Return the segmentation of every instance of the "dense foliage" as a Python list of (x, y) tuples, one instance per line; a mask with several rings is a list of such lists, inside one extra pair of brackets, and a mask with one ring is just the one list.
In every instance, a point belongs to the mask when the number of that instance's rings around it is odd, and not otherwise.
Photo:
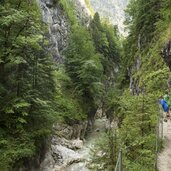
[(52, 108), (53, 104), (53, 93), (55, 89), (53, 78), (53, 62), (50, 56), (45, 52), (44, 48), (46, 41), (43, 36), (45, 28), (41, 21), (40, 12), (36, 3), (34, 2), (15, 0), (17, 1), (8, 0), (1, 3), (0, 8), (0, 109), (1, 107), (0, 116), (0, 168), (5, 171), (11, 168), (20, 159), (33, 156), (38, 149), (39, 144), (36, 143), (39, 141), (43, 141), (45, 135), (50, 132), (52, 123), (55, 113)]
[[(121, 61), (120, 75), (123, 80), (121, 82), (121, 88), (123, 88), (124, 93), (118, 99), (118, 104), (115, 108), (116, 113), (115, 117), (119, 120), (118, 124), (119, 128), (116, 132), (115, 128), (112, 134), (107, 134), (97, 147), (97, 153), (102, 151), (102, 155), (95, 155), (93, 162), (98, 164), (99, 168), (104, 169), (112, 170), (115, 168), (118, 155), (117, 152), (121, 149), (122, 150), (123, 164), (123, 170), (134, 171), (141, 170), (148, 171), (156, 169), (156, 141), (158, 141), (156, 132), (159, 109), (158, 98), (169, 88), (167, 83), (171, 76), (168, 68), (162, 59), (160, 52), (165, 43), (170, 40), (171, 36), (170, 32), (171, 16), (171, 3), (167, 0), (150, 0), (146, 1), (142, 0), (131, 0), (126, 11), (126, 23), (129, 30), (129, 35), (123, 43), (124, 51)], [(95, 39), (98, 43), (98, 49), (101, 49), (99, 41), (101, 39)], [(109, 157), (112, 152), (113, 160)], [(103, 54), (106, 48), (102, 48)], [(97, 29), (94, 33), (98, 35)], [(112, 140), (113, 136), (118, 138)], [(98, 170), (96, 166), (94, 170)], [(159, 144), (157, 148), (161, 147)], [(118, 106), (120, 108), (116, 110)], [(131, 81), (129, 85), (129, 81)]]
[(66, 5), (66, 1), (60, 1), (60, 2), (65, 10), (66, 10), (71, 22), (71, 32), (69, 44), (64, 54), (66, 63), (65, 62), (66, 73), (71, 80), (70, 89), (73, 93), (71, 94), (77, 96), (80, 106), (84, 114), (86, 114), (89, 118), (93, 119), (96, 111), (98, 107), (103, 106), (108, 110), (111, 108), (113, 99), (107, 98), (109, 94), (109, 96), (113, 94), (111, 89), (114, 87), (114, 81), (117, 78), (113, 78), (116, 74), (115, 68), (119, 68), (119, 62), (120, 58), (119, 47), (117, 32), (116, 28), (106, 23), (101, 23), (98, 13), (96, 13), (90, 24), (89, 28), (85, 28), (85, 26), (80, 24), (71, 10), (73, 6), (72, 1), (70, 6)]
[[(88, 117), (94, 120), (94, 115), (98, 107), (105, 101), (106, 108), (111, 108), (113, 101), (112, 97), (107, 98), (107, 94), (113, 95), (112, 89), (113, 85), (113, 80), (112, 75), (116, 73), (110, 70), (114, 69), (114, 65), (119, 66), (119, 56), (116, 29), (107, 24), (102, 25), (97, 13), (92, 21), (91, 27), (87, 28), (78, 21), (74, 12), (74, 5), (72, 1), (60, 0), (54, 0), (54, 5), (59, 5), (65, 11), (71, 26), (71, 30), (68, 47), (64, 53), (65, 59), (65, 63), (57, 67), (50, 54), (47, 51), (48, 42), (44, 36), (47, 31), (46, 27), (41, 21), (41, 17), (38, 5), (35, 1), (5, 0), (0, 5), (0, 83), (0, 105), (1, 109), (0, 122), (0, 168), (4, 171), (22, 166), (24, 161), (31, 159), (42, 150), (43, 141), (51, 131), (52, 123), (57, 121), (64, 122), (71, 124), (80, 120), (84, 120)], [(95, 35), (94, 28), (98, 29), (98, 35)], [(109, 83), (111, 88), (107, 89)]]
[[(122, 46), (115, 26), (111, 26), (107, 21), (102, 22), (98, 13), (95, 13), (88, 27), (84, 26), (76, 17), (74, 7), (74, 1), (60, 0), (54, 0), (54, 5), (59, 5), (65, 12), (70, 24), (70, 32), (68, 46), (64, 52), (65, 63), (61, 65), (55, 64), (51, 56), (47, 51), (48, 41), (44, 36), (47, 31), (46, 26), (42, 23), (39, 8), (36, 1), (7, 0), (1, 1), (0, 8), (0, 169), (6, 171), (23, 165), (23, 161), (27, 161), (39, 153), (44, 140), (51, 131), (52, 125), (56, 121), (70, 124), (77, 123), (81, 120), (88, 119), (94, 121), (95, 111), (100, 107), (112, 123), (113, 118), (118, 121), (118, 129), (110, 129), (94, 149), (95, 153), (93, 160), (95, 170), (101, 169), (114, 170), (117, 160), (119, 150), (122, 149), (123, 155), (123, 163), (124, 169), (132, 171), (142, 169), (145, 171), (153, 170), (155, 165), (156, 135), (156, 129), (158, 109), (158, 98), (168, 86), (167, 79), (171, 77), (170, 72), (160, 56), (160, 51), (164, 43), (170, 39), (171, 35), (170, 29), (171, 25), (171, 5), (170, 0), (131, 0), (126, 11), (126, 23), (129, 29), (129, 34)], [(131, 79), (130, 87), (131, 91), (127, 90)], [(100, 151), (104, 155), (95, 155)], [(123, 45), (124, 52), (120, 49)], [(121, 94), (122, 89), (124, 93)]]
[[(161, 58), (160, 51), (164, 45), (170, 38), (168, 31), (171, 21), (171, 14), (169, 10), (171, 7), (169, 1), (165, 0), (160, 1), (156, 0), (145, 1), (143, 0), (131, 0), (128, 6), (126, 23), (129, 29), (129, 34), (124, 44), (125, 52), (123, 66), (129, 68), (130, 76), (132, 81), (130, 88), (133, 93), (124, 93), (120, 101), (122, 105), (120, 113), (122, 117), (122, 124), (120, 129), (121, 139), (123, 143), (123, 149), (125, 149), (124, 164), (127, 170), (137, 170), (141, 169), (146, 170), (153, 170), (155, 169), (156, 137), (156, 129), (158, 113), (159, 113), (158, 106), (158, 100), (159, 96), (164, 94), (165, 90), (169, 89), (167, 82), (170, 76), (170, 72), (168, 68)], [(130, 95), (134, 93), (134, 96)]]

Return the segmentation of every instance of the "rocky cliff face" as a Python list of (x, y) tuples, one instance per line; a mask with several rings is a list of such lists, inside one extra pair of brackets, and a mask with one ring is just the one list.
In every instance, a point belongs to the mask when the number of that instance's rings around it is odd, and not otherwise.
[(142, 91), (139, 86), (139, 79), (141, 78), (134, 78), (133, 73), (139, 72), (138, 71), (141, 67), (141, 61), (138, 57), (135, 61), (134, 65), (132, 65), (128, 71), (128, 75), (130, 78), (130, 82), (129, 87), (130, 91), (133, 95), (137, 95)]
[[(87, 121), (81, 122), (76, 123), (71, 126), (65, 124), (55, 123), (53, 127), (54, 134), (49, 138), (49, 147), (46, 146), (46, 151), (43, 157), (42, 155), (43, 160), (39, 161), (39, 166), (40, 166), (39, 170), (33, 169), (33, 171), (53, 171), (53, 170), (57, 171), (61, 170), (71, 163), (77, 162), (81, 160), (81, 156), (73, 150), (83, 147), (83, 143), (84, 135), (87, 128)], [(49, 32), (48, 37), (50, 42), (49, 47), (50, 52), (59, 64), (63, 62), (64, 58), (62, 57), (62, 53), (67, 46), (69, 38), (70, 28), (70, 23), (68, 17), (67, 19), (66, 11), (63, 10), (60, 5), (53, 0), (39, 0), (39, 2), (42, 14), (43, 21), (47, 24)], [(72, 1), (75, 7), (75, 14), (79, 22), (84, 25), (88, 25), (90, 20), (90, 16), (87, 9), (85, 8), (85, 4), (83, 4), (81, 0), (69, 0)]]
[(123, 23), (125, 19), (125, 15), (124, 10), (125, 9), (127, 5), (129, 0), (90, 0), (90, 2), (94, 10), (94, 11), (99, 12), (100, 16), (109, 20), (112, 24), (117, 25), (119, 30), (121, 34), (126, 35), (126, 33), (124, 29), (124, 25)]
[(80, 23), (86, 26), (88, 26), (91, 18), (90, 12), (86, 5), (84, 0), (72, 0), (75, 6), (76, 11), (76, 15), (79, 22), (80, 20)]
[(171, 71), (171, 40), (169, 41), (168, 41), (162, 50), (161, 53), (164, 60), (169, 67)]
[(80, 140), (81, 136), (83, 139), (87, 125), (87, 123), (86, 121), (79, 124), (75, 124), (72, 126), (66, 125), (68, 124), (63, 124), (57, 123), (53, 125), (54, 134), (51, 136), (50, 145), (45, 155), (45, 157), (43, 161), (40, 166), (40, 170), (38, 171), (62, 171), (65, 169), (64, 168), (73, 163), (78, 163), (76, 162), (82, 161), (82, 156), (77, 152), (74, 150), (81, 149), (83, 146), (83, 140)]
[[(165, 45), (161, 51), (161, 55), (165, 62), (168, 66), (171, 72), (171, 40), (169, 40)], [(167, 81), (167, 84), (170, 89), (171, 89), (171, 77), (169, 77)]]
[(64, 49), (65, 49), (67, 45), (69, 28), (69, 23), (66, 16), (64, 12), (59, 6), (55, 4), (53, 0), (39, 0), (39, 2), (42, 14), (43, 21), (48, 25), (49, 35), (48, 34), (50, 44), (49, 45), (49, 50), (53, 56), (57, 61), (57, 62), (62, 63), (63, 59), (61, 54)]
[[(35, 156), (28, 160), (23, 161), (23, 166), (19, 166), (17, 165), (14, 171), (57, 171), (61, 170), (65, 167), (71, 163), (81, 161), (81, 156), (73, 150), (77, 149), (82, 148), (83, 144), (84, 135), (87, 128), (87, 121), (81, 122), (76, 123), (71, 126), (65, 124), (55, 123), (53, 127), (54, 133), (51, 137), (43, 141), (40, 147), (40, 150)], [(47, 50), (51, 53), (54, 59), (55, 59), (58, 65), (64, 62), (64, 57), (63, 59), (62, 52), (64, 51), (68, 44), (70, 29), (70, 23), (65, 11), (61, 7), (60, 5), (53, 0), (37, 0), (41, 9), (42, 17), (43, 22), (48, 25), (48, 31), (47, 36), (49, 40), (49, 46)], [(76, 16), (80, 22), (84, 25), (88, 25), (89, 21), (90, 21), (90, 17), (86, 8), (84, 4), (79, 0), (72, 0), (75, 6), (75, 12)]]
[[(44, 22), (48, 25), (49, 35), (48, 33), (49, 43), (49, 50), (55, 60), (59, 63), (63, 63), (63, 59), (62, 55), (63, 49), (64, 51), (67, 46), (69, 33), (70, 31), (70, 23), (68, 19), (65, 11), (53, 0), (39, 0), (39, 4), (41, 9), (43, 22)], [(80, 22), (84, 25), (88, 25), (88, 24), (90, 20), (90, 15), (88, 10), (85, 5), (84, 1), (80, 0), (72, 0), (75, 6), (75, 12), (76, 16)]]
[[(134, 78), (134, 73), (137, 73), (141, 68), (141, 63), (142, 63), (140, 58), (137, 57), (137, 58), (134, 63), (130, 68), (128, 71), (128, 74), (130, 78), (130, 83), (129, 87), (131, 92), (132, 92), (133, 95), (137, 95), (143, 91), (139, 86), (139, 82), (140, 78), (138, 77)], [(161, 56), (164, 60), (164, 61), (171, 71), (171, 40), (169, 40), (164, 46), (161, 50)], [(170, 76), (167, 80), (168, 87), (170, 87), (171, 89), (171, 78)]]

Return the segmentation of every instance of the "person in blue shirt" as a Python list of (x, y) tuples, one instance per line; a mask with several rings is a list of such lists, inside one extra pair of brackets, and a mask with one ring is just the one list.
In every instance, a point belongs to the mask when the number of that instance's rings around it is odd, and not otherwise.
[(166, 102), (168, 105), (169, 110), (170, 108), (170, 101), (169, 94), (166, 90), (164, 97), (163, 95), (163, 98)]
[[(168, 104), (167, 103), (164, 99), (162, 95), (160, 98), (160, 103), (162, 107), (164, 112), (165, 112), (166, 116), (166, 118), (170, 117), (169, 108)], [(168, 120), (163, 120), (166, 121)]]

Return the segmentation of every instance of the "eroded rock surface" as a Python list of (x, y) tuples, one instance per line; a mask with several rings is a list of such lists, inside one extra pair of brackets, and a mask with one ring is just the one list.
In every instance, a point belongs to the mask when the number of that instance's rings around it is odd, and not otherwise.
[(168, 65), (171, 71), (171, 40), (167, 42), (161, 52), (163, 58), (167, 65)]
[(39, 2), (42, 14), (43, 21), (48, 25), (49, 32), (49, 36), (48, 34), (50, 44), (49, 45), (49, 50), (52, 55), (53, 55), (54, 59), (56, 59), (58, 63), (63, 63), (63, 59), (61, 54), (63, 50), (67, 47), (68, 41), (68, 36), (70, 28), (70, 25), (64, 11), (63, 11), (59, 5), (55, 4), (53, 0), (39, 0)]
[[(87, 123), (86, 121), (81, 123), (79, 127), (66, 125), (67, 124), (58, 123), (54, 124), (53, 128), (54, 130), (54, 134), (52, 135), (49, 149), (46, 154), (45, 157), (44, 161), (41, 163), (41, 167), (40, 170), (43, 171), (61, 171), (65, 168), (73, 163), (77, 163), (84, 160), (83, 156), (77, 152), (77, 150), (83, 148), (83, 140), (80, 140), (81, 134), (81, 132), (85, 132), (86, 131), (82, 129), (86, 129), (86, 127), (81, 125), (85, 125)], [(77, 139), (74, 138), (77, 137)]]

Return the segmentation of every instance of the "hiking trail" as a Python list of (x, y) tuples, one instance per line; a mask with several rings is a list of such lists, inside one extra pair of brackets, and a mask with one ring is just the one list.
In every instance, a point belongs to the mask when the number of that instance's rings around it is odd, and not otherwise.
[(163, 146), (164, 146), (163, 150), (161, 152), (158, 157), (158, 167), (159, 171), (171, 171), (171, 122), (169, 119), (167, 122), (163, 122), (163, 136), (164, 142)]

